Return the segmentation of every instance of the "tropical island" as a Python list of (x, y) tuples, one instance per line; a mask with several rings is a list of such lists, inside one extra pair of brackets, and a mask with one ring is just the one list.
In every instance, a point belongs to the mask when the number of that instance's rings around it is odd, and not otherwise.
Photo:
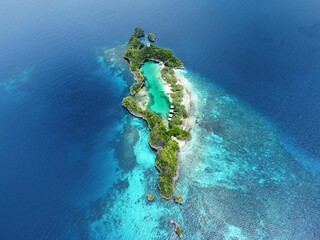
[(151, 33), (149, 33), (148, 36), (149, 41), (154, 42), (155, 42), (156, 39), (155, 34)]
[[(130, 88), (130, 95), (123, 99), (122, 104), (131, 114), (137, 117), (142, 118), (147, 122), (150, 132), (148, 141), (151, 147), (157, 151), (155, 165), (159, 172), (158, 185), (161, 197), (167, 199), (172, 199), (175, 183), (177, 181), (179, 174), (178, 153), (184, 142), (190, 140), (191, 136), (189, 131), (190, 127), (188, 123), (188, 112), (185, 105), (187, 101), (184, 101), (186, 90), (177, 76), (176, 69), (183, 69), (183, 62), (175, 56), (170, 49), (158, 47), (151, 43), (145, 44), (140, 40), (144, 35), (144, 30), (140, 28), (135, 28), (134, 32), (131, 36), (128, 42), (128, 46), (123, 56), (129, 64), (130, 70), (134, 77), (135, 82)], [(141, 104), (141, 99), (139, 100), (138, 96), (146, 84), (146, 79), (141, 69), (144, 64), (151, 61), (161, 65), (160, 78), (166, 85), (166, 90), (170, 103), (170, 114), (167, 116), (162, 116), (149, 109), (145, 104)], [(143, 95), (143, 98), (147, 98), (147, 95)]]
[(153, 194), (150, 193), (145, 196), (147, 196), (147, 200), (150, 201), (154, 201), (155, 197)]

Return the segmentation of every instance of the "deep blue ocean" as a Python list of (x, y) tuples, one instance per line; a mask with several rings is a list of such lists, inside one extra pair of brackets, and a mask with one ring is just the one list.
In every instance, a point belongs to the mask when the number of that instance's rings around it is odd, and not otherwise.
[[(0, 239), (169, 239), (175, 239), (168, 221), (176, 217), (184, 228), (188, 239), (320, 239), (320, 183), (320, 2), (316, 0), (268, 0), (158, 1), (98, 0), (32, 1), (2, 0), (0, 4)], [(202, 158), (197, 162), (188, 163), (182, 160), (181, 179), (176, 188), (186, 196), (184, 208), (160, 199), (152, 205), (145, 203), (145, 192), (156, 191), (157, 173), (153, 166), (155, 153), (149, 149), (146, 138), (148, 131), (143, 122), (130, 116), (121, 106), (121, 99), (127, 95), (132, 79), (121, 57), (121, 50), (136, 25), (156, 34), (158, 45), (171, 48), (184, 63), (190, 80), (199, 96), (199, 123), (195, 129), (191, 145), (194, 152), (186, 150), (181, 156), (187, 159)], [(118, 58), (105, 60), (105, 49), (111, 49)], [(196, 142), (198, 133), (205, 137)], [(197, 149), (201, 153), (191, 158)]]

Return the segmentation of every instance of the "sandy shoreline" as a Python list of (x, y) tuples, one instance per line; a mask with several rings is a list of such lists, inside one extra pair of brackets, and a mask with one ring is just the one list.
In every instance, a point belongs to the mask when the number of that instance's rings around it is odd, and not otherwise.
[[(182, 129), (189, 131), (194, 125), (196, 120), (195, 114), (195, 110), (197, 101), (197, 96), (192, 89), (192, 85), (184, 75), (184, 70), (178, 69), (174, 69), (175, 75), (177, 79), (177, 83), (183, 86), (183, 96), (182, 103), (185, 107), (188, 114), (188, 118), (184, 119), (183, 118)], [(145, 110), (150, 100), (145, 86), (136, 94), (136, 98), (138, 106)], [(164, 64), (162, 62), (158, 62), (160, 66), (160, 69), (158, 73), (158, 78), (163, 82), (164, 90), (168, 96), (170, 101), (173, 102), (170, 95), (172, 92), (171, 85), (164, 80), (161, 75), (161, 71), (164, 67)], [(186, 145), (186, 141), (175, 139), (179, 144), (180, 148)]]
[[(196, 120), (195, 113), (195, 109), (197, 100), (197, 96), (196, 95), (192, 90), (192, 86), (188, 80), (185, 76), (183, 72), (183, 70), (178, 69), (174, 69), (175, 75), (179, 85), (180, 83), (183, 87), (183, 98), (182, 103), (185, 107), (188, 114), (187, 118), (183, 120), (182, 128), (185, 130), (190, 130), (194, 125)], [(160, 70), (158, 74), (159, 80), (160, 78), (163, 83), (165, 92), (166, 92), (170, 100), (171, 101), (172, 101), (170, 95), (172, 92), (171, 88), (171, 84), (167, 83), (161, 76), (161, 71), (164, 67), (164, 63), (160, 63)], [(181, 149), (185, 145), (187, 141), (184, 141), (176, 139), (176, 140), (179, 144), (179, 145)]]
[(175, 74), (178, 80), (178, 83), (182, 85), (184, 88), (183, 97), (183, 101), (182, 103), (185, 107), (188, 114), (188, 118), (185, 119), (183, 125), (183, 129), (185, 130), (189, 130), (194, 126), (196, 118), (195, 117), (195, 109), (197, 101), (197, 96), (192, 89), (192, 85), (191, 84), (185, 76), (183, 72), (183, 70), (175, 70)]
[(140, 89), (140, 90), (135, 96), (137, 105), (144, 110), (146, 110), (148, 105), (150, 101), (150, 98), (147, 91), (145, 85), (144, 87)]
[[(196, 120), (195, 114), (195, 110), (197, 102), (197, 95), (192, 90), (192, 86), (191, 84), (185, 76), (182, 70), (175, 69), (174, 71), (178, 81), (178, 83), (182, 85), (184, 89), (183, 92), (183, 99), (182, 103), (185, 107), (188, 114), (187, 118), (183, 120), (182, 128), (185, 130), (191, 130), (195, 124)], [(187, 141), (179, 140), (177, 140), (181, 149), (186, 145)]]

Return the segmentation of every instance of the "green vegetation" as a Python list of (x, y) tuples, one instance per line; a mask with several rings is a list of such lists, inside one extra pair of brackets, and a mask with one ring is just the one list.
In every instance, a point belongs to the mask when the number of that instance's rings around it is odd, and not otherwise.
[(174, 126), (170, 128), (168, 132), (169, 135), (172, 136), (176, 137), (179, 140), (186, 140), (190, 139), (190, 132), (184, 130), (176, 126)]
[(134, 32), (131, 36), (128, 42), (128, 46), (124, 54), (124, 58), (130, 63), (129, 65), (130, 69), (134, 76), (136, 82), (130, 89), (130, 94), (135, 95), (144, 85), (144, 78), (140, 70), (140, 66), (147, 60), (156, 60), (164, 62), (165, 65), (172, 68), (183, 67), (181, 60), (174, 56), (174, 55), (170, 49), (162, 48), (156, 46), (152, 44), (149, 46), (145, 47), (143, 43), (138, 38), (144, 36), (144, 30), (140, 28), (135, 28)]
[(141, 47), (142, 42), (141, 44), (140, 40), (134, 35), (130, 38), (129, 42), (128, 47), (124, 55), (124, 56), (130, 63), (130, 70), (133, 71), (138, 71), (140, 67), (145, 61), (150, 60), (157, 60), (163, 62), (167, 67), (176, 68), (183, 67), (181, 60), (174, 56), (174, 55), (170, 49), (158, 47), (152, 44), (149, 45), (151, 46)]
[(144, 46), (142, 42), (138, 39), (138, 34), (135, 33), (131, 35), (131, 36), (128, 43), (128, 47), (124, 55), (125, 59), (127, 59), (130, 63), (130, 67), (131, 71), (133, 74), (136, 81), (130, 88), (130, 93), (131, 95), (135, 95), (144, 85), (144, 79), (143, 75), (139, 69), (132, 64), (130, 59), (131, 59), (134, 57), (130, 55), (135, 51), (138, 51)]
[(158, 184), (161, 196), (168, 199), (172, 198), (173, 191), (175, 182), (174, 183), (174, 179), (178, 173), (178, 160), (177, 153), (179, 150), (179, 146), (176, 141), (171, 139), (171, 130), (168, 131), (164, 125), (162, 119), (156, 114), (149, 110), (144, 110), (137, 106), (135, 99), (131, 96), (123, 98), (122, 105), (126, 108), (133, 114), (137, 116), (141, 117), (147, 122), (148, 126), (151, 131), (149, 135), (149, 143), (153, 148), (158, 149), (156, 159), (156, 165), (160, 173), (159, 180)]
[[(178, 175), (178, 161), (179, 143), (172, 138), (174, 137), (179, 140), (186, 140), (190, 139), (190, 133), (180, 128), (182, 123), (182, 119), (187, 117), (187, 113), (185, 108), (182, 104), (183, 94), (183, 87), (177, 83), (173, 68), (183, 67), (181, 60), (175, 57), (170, 49), (161, 48), (154, 45), (146, 46), (139, 40), (139, 37), (144, 36), (144, 31), (140, 28), (136, 28), (129, 39), (128, 46), (124, 54), (124, 58), (129, 62), (130, 69), (133, 74), (136, 81), (130, 88), (130, 93), (132, 96), (125, 97), (121, 104), (130, 111), (134, 115), (142, 118), (147, 122), (150, 132), (148, 141), (151, 146), (157, 150), (156, 161), (156, 167), (160, 171), (158, 185), (161, 196), (167, 199), (171, 199), (173, 195), (174, 185)], [(171, 95), (172, 103), (175, 107), (174, 110), (175, 112), (169, 124), (169, 129), (167, 129), (161, 117), (149, 110), (142, 110), (136, 103), (134, 96), (144, 85), (145, 80), (140, 70), (140, 66), (147, 60), (159, 61), (163, 62), (165, 66), (161, 73), (164, 80), (171, 84), (173, 93)], [(149, 201), (149, 193), (147, 197)]]
[[(172, 101), (172, 105), (176, 106), (175, 107), (174, 110), (175, 112), (173, 116), (171, 121), (169, 122), (169, 126), (171, 129), (175, 129), (175, 133), (177, 131), (176, 128), (178, 128), (182, 123), (182, 119), (188, 117), (187, 112), (184, 105), (182, 105), (183, 95), (183, 86), (177, 83), (178, 82), (173, 69), (169, 67), (164, 67), (161, 71), (161, 76), (164, 80), (165, 81), (171, 85), (172, 93), (170, 94)], [(181, 133), (183, 136), (183, 138), (187, 138), (191, 135), (186, 133)]]
[(162, 147), (170, 140), (170, 135), (169, 137), (168, 132), (162, 121), (161, 117), (149, 110), (144, 110), (137, 106), (137, 105), (134, 98), (130, 96), (123, 98), (122, 105), (126, 108), (133, 114), (137, 116), (141, 117), (146, 120), (148, 126), (151, 131), (149, 135), (149, 142), (152, 147), (156, 149), (158, 149)]
[(181, 194), (177, 194), (179, 195), (174, 196), (174, 201), (177, 203), (182, 204), (183, 200), (183, 198)]
[(183, 233), (182, 229), (180, 225), (177, 225), (175, 229), (176, 232), (181, 239), (183, 235)]
[(137, 49), (142, 48), (144, 45), (139, 39), (137, 35), (133, 34), (130, 38), (128, 44), (128, 48)]
[(179, 151), (179, 147), (178, 143), (174, 140), (170, 139), (164, 146), (164, 147), (158, 150), (156, 158), (156, 165), (160, 172), (160, 174), (158, 184), (160, 191), (161, 195), (166, 198), (168, 199), (172, 198), (172, 194), (174, 189), (174, 184), (175, 184), (174, 180), (178, 173), (178, 161), (177, 152)]
[(137, 26), (134, 30), (134, 35), (135, 35), (139, 38), (144, 36), (145, 34), (144, 35), (144, 30), (142, 28), (138, 27)]
[(144, 83), (142, 82), (137, 82), (133, 84), (130, 88), (130, 93), (131, 95), (135, 95), (144, 85)]
[(143, 110), (139, 107), (137, 105), (134, 98), (129, 96), (127, 97), (125, 97), (122, 102), (122, 105), (126, 108), (132, 113), (134, 113), (139, 115), (143, 115), (144, 114), (144, 110)]
[(150, 145), (157, 149), (163, 147), (170, 138), (170, 137), (167, 132), (167, 130), (163, 123), (161, 118), (156, 114), (149, 110), (146, 110), (144, 115), (148, 124), (148, 126), (151, 130), (149, 137), (149, 141)]
[(149, 193), (148, 195), (147, 193), (147, 200), (150, 201), (154, 201), (155, 197), (154, 195)]
[(154, 42), (155, 42), (156, 39), (155, 34), (151, 33), (149, 33), (148, 36), (149, 41)]

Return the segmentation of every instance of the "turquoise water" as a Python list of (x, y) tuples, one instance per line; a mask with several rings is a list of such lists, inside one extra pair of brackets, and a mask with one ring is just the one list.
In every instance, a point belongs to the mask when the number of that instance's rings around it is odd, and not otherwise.
[(165, 92), (163, 84), (160, 78), (159, 79), (160, 66), (158, 63), (154, 63), (154, 62), (149, 61), (145, 63), (142, 65), (141, 70), (146, 79), (146, 88), (148, 92), (149, 98), (150, 96), (150, 101), (148, 105), (148, 108), (154, 112), (163, 116), (166, 117), (168, 116), (170, 108), (170, 101), (166, 93)]
[[(248, 1), (194, 1), (99, 0), (29, 1), (1, 0), (0, 5), (0, 180), (0, 240), (59, 239), (162, 239), (175, 238), (169, 219), (173, 219), (182, 225), (187, 239), (229, 239), (233, 236), (250, 239), (320, 239), (320, 185), (307, 170), (311, 169), (320, 177), (320, 81), (320, 27), (320, 0)], [(134, 80), (122, 57), (125, 46), (118, 50), (118, 56), (104, 64), (98, 56), (102, 55), (99, 46), (111, 47), (126, 43), (135, 26), (141, 26), (147, 32), (154, 32), (157, 37), (157, 45), (170, 48), (182, 60), (189, 71), (185, 73), (199, 97), (197, 124), (192, 131), (192, 139), (181, 155), (181, 173), (176, 189), (185, 197), (185, 205), (179, 206), (159, 199), (156, 183), (158, 174), (153, 166), (154, 156), (147, 143), (148, 131), (144, 122), (133, 118), (120, 104)], [(157, 202), (147, 203), (145, 197), (146, 192), (156, 193)], [(248, 102), (254, 110), (238, 100)]]
[[(190, 71), (181, 72), (189, 81), (198, 98), (195, 111), (197, 122), (191, 131), (192, 139), (180, 152), (180, 176), (174, 193), (181, 193), (184, 198), (184, 204), (180, 205), (161, 199), (158, 194), (157, 183), (158, 173), (154, 166), (155, 152), (151, 150), (147, 140), (149, 131), (144, 121), (128, 114), (123, 118), (115, 152), (113, 156), (120, 164), (118, 181), (108, 193), (105, 200), (100, 200), (92, 211), (96, 213), (92, 217), (89, 213), (90, 239), (178, 239), (169, 221), (173, 219), (182, 226), (186, 239), (316, 239), (319, 233), (315, 227), (320, 220), (316, 209), (320, 209), (319, 192), (319, 182), (294, 159), (283, 145), (276, 129), (265, 119), (236, 98), (213, 84), (208, 84), (208, 80)], [(155, 193), (156, 201), (150, 203), (146, 199), (146, 193)]]

